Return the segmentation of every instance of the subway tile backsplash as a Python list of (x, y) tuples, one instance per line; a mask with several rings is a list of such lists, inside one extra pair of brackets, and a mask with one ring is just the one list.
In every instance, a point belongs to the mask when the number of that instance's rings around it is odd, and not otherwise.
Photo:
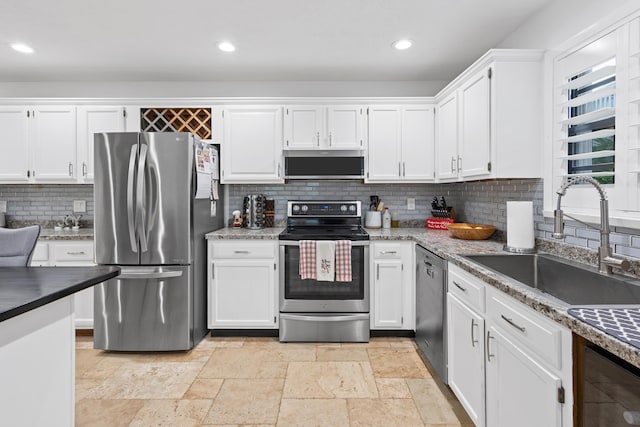
[[(311, 199), (361, 200), (365, 209), (369, 208), (369, 195), (378, 195), (392, 213), (402, 224), (422, 227), (426, 218), (430, 215), (430, 204), (433, 196), (445, 196), (448, 204), (456, 209), (457, 221), (492, 224), (497, 227), (497, 238), (506, 239), (506, 200), (533, 200), (536, 237), (550, 240), (553, 227), (553, 218), (543, 218), (543, 181), (539, 179), (505, 179), (462, 183), (436, 184), (365, 184), (354, 181), (296, 181), (281, 185), (226, 185), (229, 197), (228, 212), (241, 209), (243, 197), (247, 194), (261, 193), (275, 200), (275, 224), (283, 224), (286, 218), (286, 202), (290, 200)], [(72, 212), (74, 200), (87, 200), (87, 212), (82, 215), (88, 226), (93, 222), (93, 185), (0, 185), (0, 201), (7, 201), (7, 220), (10, 225), (12, 221), (47, 222), (61, 220), (63, 216)], [(611, 240), (614, 252), (640, 259), (640, 230), (618, 227), (612, 227)], [(599, 244), (599, 233), (567, 219), (565, 243), (596, 249)], [(415, 198), (415, 210), (407, 210), (407, 198)]]

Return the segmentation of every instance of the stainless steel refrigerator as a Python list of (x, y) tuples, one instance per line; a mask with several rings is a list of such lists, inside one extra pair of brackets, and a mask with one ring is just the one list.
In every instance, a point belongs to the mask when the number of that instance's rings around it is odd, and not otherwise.
[(161, 351), (190, 349), (207, 334), (206, 309), (206, 250), (205, 233), (223, 227), (223, 206), (219, 203), (214, 216), (210, 198), (195, 199), (196, 172), (194, 153), (198, 139), (189, 133), (95, 133), (94, 146), (94, 227), (96, 264), (122, 267), (120, 276), (96, 286), (94, 293), (94, 347), (98, 349), (126, 351)]

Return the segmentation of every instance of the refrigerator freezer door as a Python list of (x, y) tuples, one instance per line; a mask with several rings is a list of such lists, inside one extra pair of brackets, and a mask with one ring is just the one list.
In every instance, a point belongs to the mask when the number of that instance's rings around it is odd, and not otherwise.
[(191, 266), (177, 266), (175, 267), (122, 267), (121, 276), (95, 286), (94, 299), (94, 347), (98, 349), (122, 351), (152, 351), (187, 350), (194, 346), (193, 340), (191, 278)]
[(138, 159), (138, 133), (99, 133), (94, 136), (94, 163), (95, 167), (94, 190), (94, 227), (96, 264), (127, 265), (135, 265), (139, 263), (138, 241), (135, 231), (135, 170)]
[(194, 140), (192, 135), (185, 133), (140, 133), (140, 157), (138, 163), (139, 173), (136, 181), (137, 213), (137, 228), (140, 244), (140, 265), (191, 264), (193, 259), (192, 237), (193, 233), (192, 214), (193, 191), (192, 186), (194, 167)]

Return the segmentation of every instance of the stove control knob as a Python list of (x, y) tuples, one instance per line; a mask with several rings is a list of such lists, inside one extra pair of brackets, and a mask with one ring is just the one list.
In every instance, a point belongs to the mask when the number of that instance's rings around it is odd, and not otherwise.
[(340, 209), (342, 212), (346, 212), (347, 210), (347, 206), (345, 205), (341, 205)]
[(349, 207), (349, 211), (354, 212), (356, 211), (356, 206), (354, 205), (350, 205)]
[(298, 212), (300, 209), (299, 205), (293, 205), (293, 210), (294, 212)]
[(302, 205), (301, 210), (302, 208), (302, 212), (307, 212), (308, 210), (308, 206), (306, 205)]

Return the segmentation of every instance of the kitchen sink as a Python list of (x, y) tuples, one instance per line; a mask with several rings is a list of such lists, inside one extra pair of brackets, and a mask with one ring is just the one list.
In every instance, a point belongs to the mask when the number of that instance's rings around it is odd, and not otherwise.
[(525, 285), (552, 296), (570, 305), (629, 305), (640, 304), (640, 280), (631, 279), (621, 276), (608, 276), (586, 267), (581, 267), (561, 258), (545, 254), (517, 255), (496, 254), (494, 255), (465, 255), (466, 258), (489, 269), (513, 279)]

